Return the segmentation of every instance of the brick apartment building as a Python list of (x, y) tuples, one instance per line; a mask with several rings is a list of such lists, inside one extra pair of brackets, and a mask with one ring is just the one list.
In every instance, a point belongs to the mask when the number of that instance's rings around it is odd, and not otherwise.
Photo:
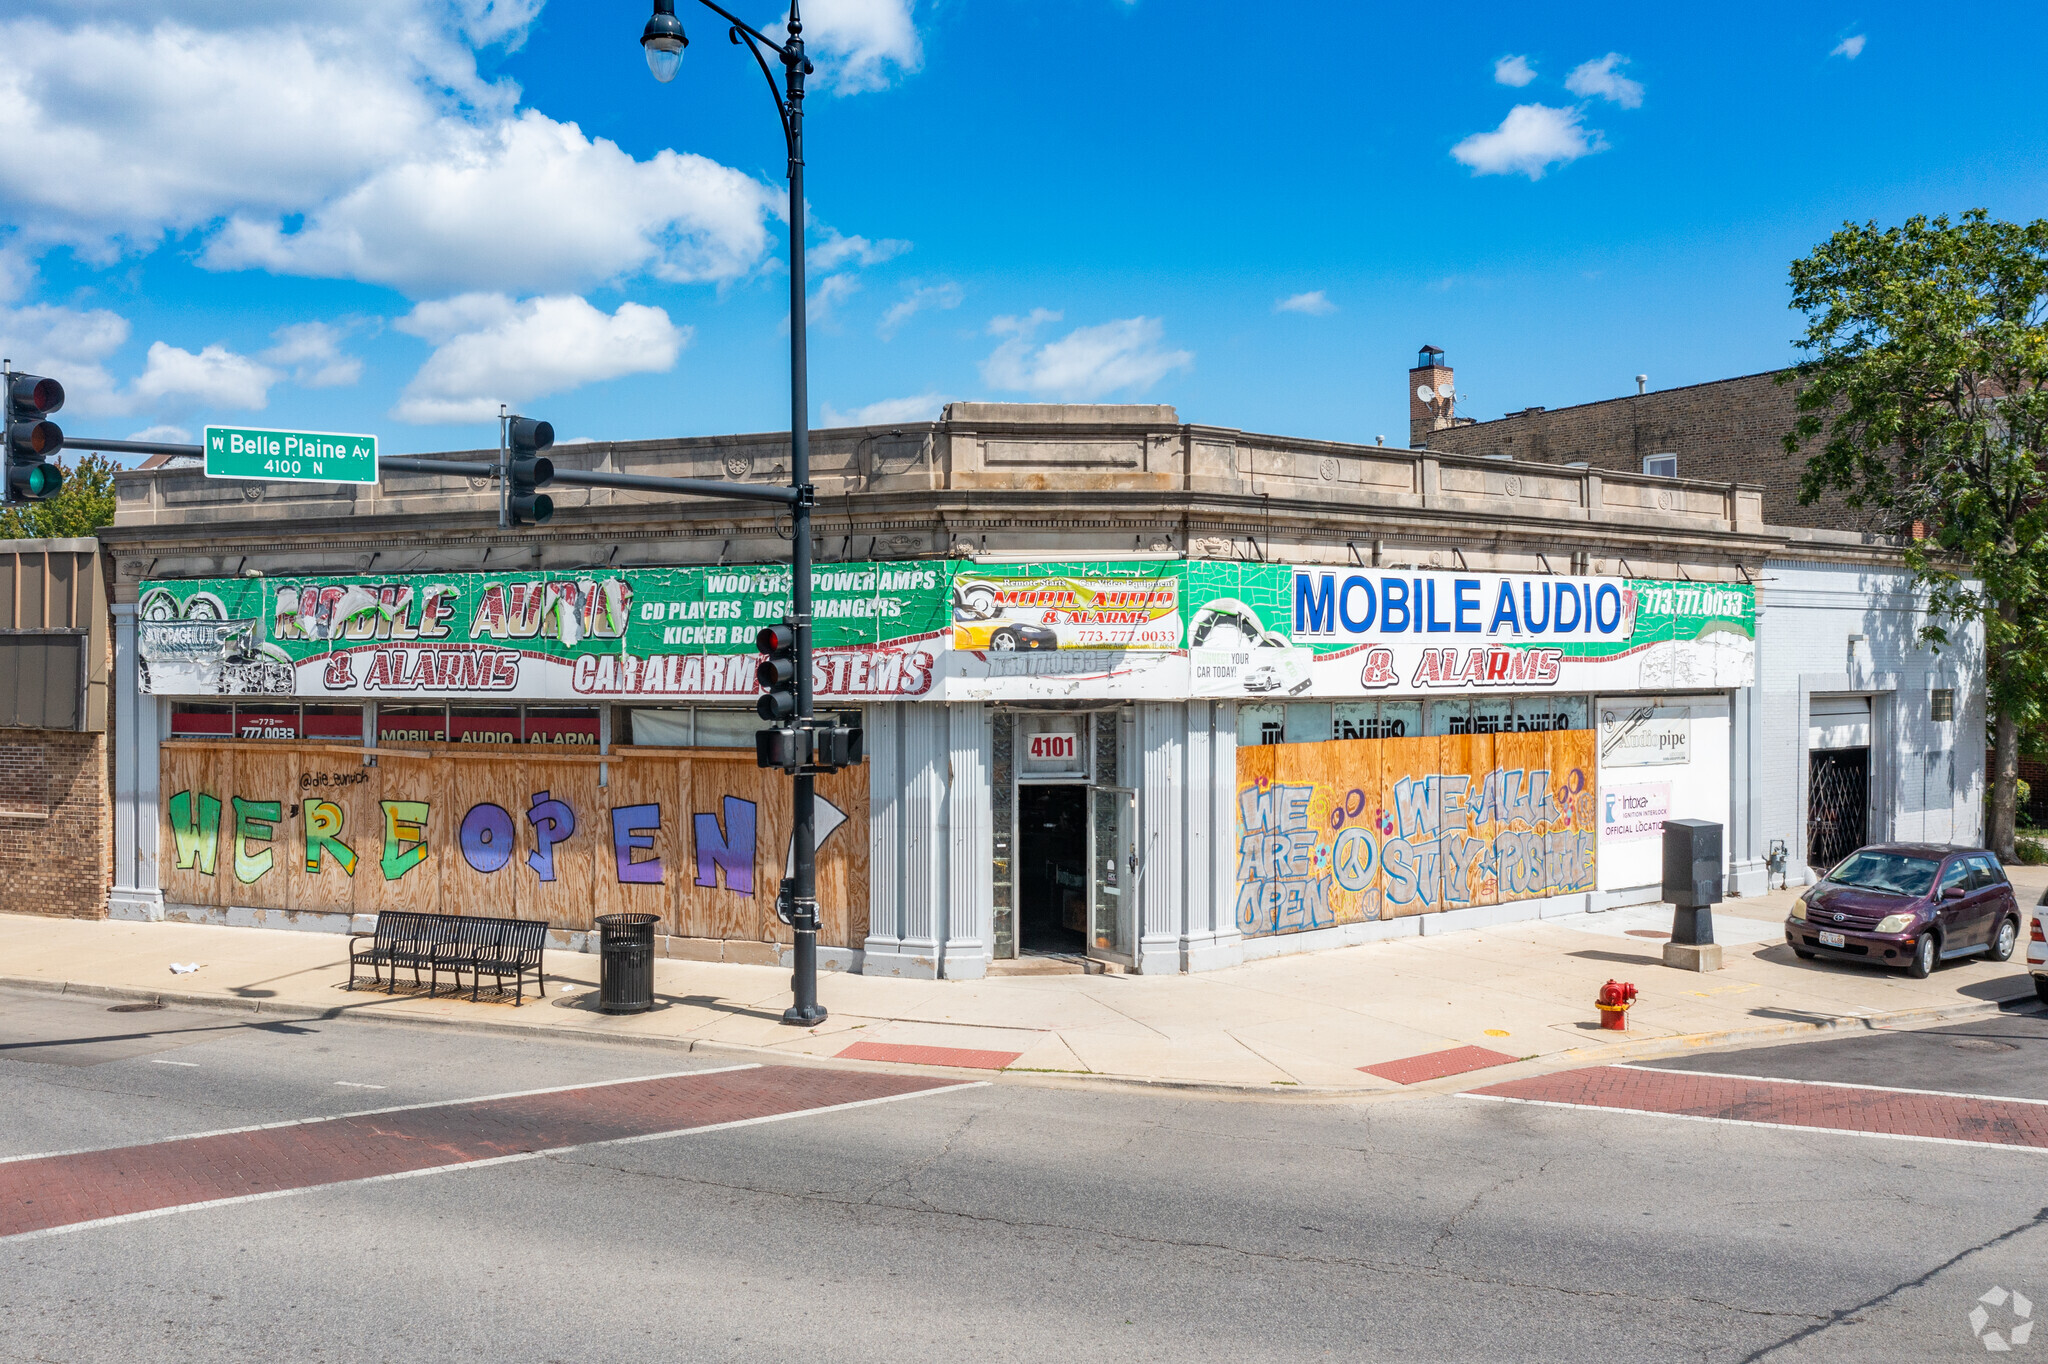
[(114, 841), (108, 701), (109, 641), (106, 581), (96, 539), (0, 540), (0, 910), (86, 918), (106, 917)]
[(1798, 493), (1804, 459), (1786, 454), (1782, 441), (1797, 419), (1795, 384), (1779, 382), (1779, 370), (1663, 390), (1647, 390), (1645, 376), (1638, 376), (1639, 393), (1556, 409), (1535, 406), (1486, 421), (1456, 415), (1455, 376), (1438, 347), (1424, 347), (1409, 377), (1410, 445), (1441, 451), (1763, 486), (1765, 520), (1778, 525), (1861, 530), (1869, 518), (1832, 496), (1812, 505), (1800, 505)]

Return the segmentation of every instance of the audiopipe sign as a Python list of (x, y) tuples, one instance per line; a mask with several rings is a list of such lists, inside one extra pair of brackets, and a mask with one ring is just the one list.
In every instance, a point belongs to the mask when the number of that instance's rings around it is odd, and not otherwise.
[[(281, 695), (399, 699), (411, 695), (478, 695), (510, 699), (745, 698), (755, 696), (756, 633), (790, 611), (791, 571), (770, 566), (727, 569), (628, 569), (596, 573), (495, 573), (164, 581), (146, 584), (138, 603), (138, 644), (145, 690), (164, 695)], [(822, 699), (918, 698), (932, 691), (946, 640), (949, 565), (931, 562), (840, 564), (813, 572), (814, 688)]]

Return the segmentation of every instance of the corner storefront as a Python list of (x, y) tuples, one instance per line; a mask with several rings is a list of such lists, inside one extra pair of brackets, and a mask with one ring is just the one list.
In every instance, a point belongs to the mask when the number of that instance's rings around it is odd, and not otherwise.
[[(1189, 970), (1421, 930), (1654, 899), (1656, 830), (1667, 815), (1729, 818), (1731, 697), (1755, 679), (1755, 599), (1749, 588), (1613, 578), (1332, 568), (1145, 556), (1064, 563), (934, 560), (833, 565), (816, 573), (819, 703), (864, 713), (872, 761), (822, 782), (820, 862), (827, 965), (878, 973), (972, 977), (1019, 956), (1051, 955), (1147, 972)], [(572, 947), (602, 912), (658, 913), (667, 954), (773, 963), (787, 940), (772, 903), (788, 852), (786, 782), (752, 766), (753, 632), (787, 610), (788, 570), (773, 567), (168, 580), (143, 583), (125, 628), (151, 819), (126, 826), (160, 879), (126, 913), (333, 930), (386, 907), (544, 917)]]

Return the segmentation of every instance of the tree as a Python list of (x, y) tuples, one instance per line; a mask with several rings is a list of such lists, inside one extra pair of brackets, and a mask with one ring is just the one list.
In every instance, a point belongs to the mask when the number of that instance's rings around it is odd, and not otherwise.
[(56, 495), (39, 502), (0, 507), (0, 539), (84, 537), (94, 535), (99, 528), (113, 522), (115, 506), (113, 474), (119, 466), (98, 453), (86, 453), (71, 466), (67, 466), (65, 480)]
[(1989, 844), (2004, 859), (2014, 858), (2021, 740), (2036, 729), (2048, 698), (2048, 354), (2048, 219), (2022, 225), (1995, 221), (1974, 209), (1957, 220), (1916, 216), (1896, 228), (1848, 224), (1791, 267), (1794, 308), (1808, 314), (1804, 359), (1785, 379), (1797, 378), (1799, 418), (1784, 443), (1792, 455), (1820, 439), (1802, 474), (1802, 503), (1835, 489), (1906, 541), (1906, 558), (1930, 604), (1923, 638), (1938, 650), (1972, 622), (1982, 628), (1992, 754)]

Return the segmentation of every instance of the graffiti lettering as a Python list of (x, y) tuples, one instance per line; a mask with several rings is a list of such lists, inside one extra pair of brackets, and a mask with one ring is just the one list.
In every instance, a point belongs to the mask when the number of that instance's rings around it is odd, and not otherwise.
[(754, 802), (728, 796), (723, 799), (724, 829), (715, 814), (697, 813), (693, 817), (697, 862), (696, 886), (717, 887), (718, 873), (723, 872), (726, 890), (751, 897), (754, 892), (755, 835), (757, 807)]

